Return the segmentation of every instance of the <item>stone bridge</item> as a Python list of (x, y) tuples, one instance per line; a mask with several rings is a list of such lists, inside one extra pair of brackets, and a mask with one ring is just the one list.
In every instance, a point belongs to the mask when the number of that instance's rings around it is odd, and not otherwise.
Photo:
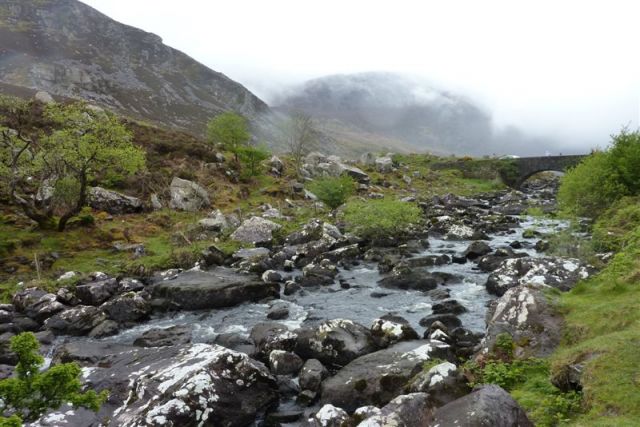
[(565, 172), (569, 168), (577, 165), (577, 164), (588, 155), (561, 155), (557, 156), (525, 157), (509, 159), (479, 159), (473, 160), (469, 158), (464, 158), (453, 161), (432, 164), (430, 168), (437, 169), (456, 169), (461, 170), (466, 177), (476, 178), (499, 174), (503, 182), (512, 188), (519, 189), (524, 182), (530, 177), (538, 172), (549, 171)]
[(528, 178), (537, 173), (547, 171), (551, 171), (564, 172), (568, 169), (577, 165), (583, 159), (588, 155), (561, 155), (559, 156), (526, 157), (502, 160), (504, 166), (500, 167), (500, 174), (504, 183), (511, 187), (518, 189)]

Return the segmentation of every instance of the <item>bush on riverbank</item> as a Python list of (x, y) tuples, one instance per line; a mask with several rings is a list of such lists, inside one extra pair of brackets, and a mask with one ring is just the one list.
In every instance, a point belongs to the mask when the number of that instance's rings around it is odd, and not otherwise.
[(344, 219), (347, 224), (348, 230), (363, 238), (372, 240), (383, 239), (395, 236), (404, 231), (408, 227), (413, 224), (418, 224), (421, 219), (421, 211), (415, 204), (389, 199), (382, 199), (380, 200), (356, 201), (348, 203), (344, 211)]
[(630, 132), (624, 130), (613, 137), (613, 144), (608, 150), (594, 153), (582, 161), (579, 165), (567, 172), (563, 179), (558, 194), (558, 202), (563, 212), (571, 216), (582, 216), (592, 218), (596, 218), (613, 203), (625, 196), (632, 196), (640, 194), (640, 131)]
[(338, 177), (328, 177), (314, 180), (309, 186), (309, 190), (318, 197), (318, 199), (324, 203), (332, 209), (335, 209), (344, 204), (349, 197), (355, 192), (355, 184), (353, 180), (350, 176), (345, 175)]

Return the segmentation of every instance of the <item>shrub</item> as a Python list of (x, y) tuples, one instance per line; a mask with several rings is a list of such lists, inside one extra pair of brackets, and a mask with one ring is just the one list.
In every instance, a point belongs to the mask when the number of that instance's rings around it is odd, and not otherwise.
[(558, 201), (563, 212), (573, 216), (581, 216), (596, 218), (612, 204), (624, 196), (640, 194), (640, 131), (630, 132), (624, 130), (614, 137), (612, 147), (606, 151), (594, 153), (568, 172), (564, 177), (558, 195)]
[(49, 409), (57, 409), (63, 404), (68, 402), (77, 407), (82, 407), (95, 411), (99, 410), (100, 405), (107, 399), (107, 392), (103, 391), (99, 394), (92, 390), (83, 393), (79, 377), (81, 373), (80, 367), (74, 363), (68, 363), (56, 365), (44, 371), (40, 371), (44, 361), (43, 357), (38, 354), (39, 344), (33, 333), (27, 332), (14, 336), (11, 340), (11, 350), (17, 354), (19, 362), (16, 367), (16, 376), (0, 381), (0, 425), (10, 426), (14, 425), (19, 426), (22, 420), (34, 420), (42, 415)]
[(422, 216), (419, 207), (411, 203), (388, 199), (383, 199), (379, 200), (357, 201), (352, 203), (348, 203), (344, 212), (344, 220), (346, 221), (348, 229), (361, 237), (368, 239), (382, 239), (402, 233), (409, 225), (420, 223)]
[(346, 175), (339, 177), (330, 177), (314, 180), (308, 187), (311, 192), (317, 196), (319, 200), (320, 200), (332, 209), (335, 209), (345, 203), (348, 197), (352, 195), (355, 189), (355, 184), (352, 178)]
[(593, 226), (593, 246), (596, 250), (603, 251), (619, 251), (624, 246), (630, 235), (629, 233), (640, 226), (640, 205), (637, 198), (626, 197), (617, 202), (609, 209), (603, 213)]
[(243, 146), (238, 148), (237, 153), (239, 160), (244, 167), (244, 170), (242, 174), (245, 179), (259, 175), (261, 172), (261, 163), (269, 157), (270, 153), (265, 148), (249, 146)]

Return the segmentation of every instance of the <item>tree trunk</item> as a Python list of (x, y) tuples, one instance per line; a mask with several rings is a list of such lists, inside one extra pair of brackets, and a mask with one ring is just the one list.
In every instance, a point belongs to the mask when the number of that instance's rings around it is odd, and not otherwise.
[(79, 213), (86, 204), (87, 200), (86, 193), (87, 181), (86, 177), (86, 173), (82, 173), (80, 177), (80, 188), (78, 198), (76, 205), (67, 212), (60, 217), (58, 224), (58, 231), (61, 232), (65, 230), (68, 221)]

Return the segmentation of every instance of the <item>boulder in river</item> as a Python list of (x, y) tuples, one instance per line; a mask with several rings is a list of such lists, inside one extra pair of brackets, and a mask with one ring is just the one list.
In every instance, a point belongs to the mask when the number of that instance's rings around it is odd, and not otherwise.
[(352, 361), (322, 383), (321, 392), (321, 402), (334, 404), (348, 411), (353, 411), (359, 407), (367, 405), (382, 406), (400, 394), (411, 378), (421, 371), (424, 363), (432, 358), (451, 359), (448, 345), (438, 341), (407, 341), (398, 343), (386, 349), (367, 354)]
[(448, 403), (469, 393), (470, 389), (465, 378), (460, 370), (453, 363), (445, 361), (419, 373), (413, 378), (405, 390), (412, 393), (421, 392), (428, 393), (428, 401), (431, 406), (438, 407)]
[(148, 318), (151, 312), (151, 307), (147, 299), (142, 296), (143, 292), (126, 292), (111, 299), (99, 307), (107, 314), (109, 318), (119, 323), (124, 323), (137, 322)]
[(55, 334), (62, 335), (85, 335), (105, 320), (106, 320), (106, 314), (98, 308), (93, 306), (88, 306), (80, 305), (75, 307), (65, 310), (47, 319), (44, 324), (46, 328), (52, 330)]
[(141, 347), (158, 347), (176, 345), (183, 345), (188, 344), (191, 340), (191, 328), (186, 325), (176, 325), (166, 328), (156, 328), (150, 329), (142, 333), (139, 337), (135, 339), (133, 345)]
[(344, 366), (351, 361), (365, 354), (373, 352), (377, 349), (369, 329), (350, 320), (342, 319), (333, 319), (322, 323), (316, 327), (308, 327), (298, 330), (296, 353), (306, 359), (315, 358), (328, 365)]
[(371, 327), (371, 334), (378, 347), (383, 348), (400, 341), (404, 341), (415, 340), (419, 338), (417, 332), (412, 328), (407, 320), (399, 316), (391, 315), (386, 315), (374, 321)]
[(394, 269), (394, 272), (390, 275), (378, 281), (378, 285), (382, 287), (402, 289), (408, 289), (426, 291), (434, 289), (438, 286), (438, 281), (433, 277), (430, 274), (403, 268), (404, 269)]
[(214, 270), (208, 271), (191, 270), (180, 274), (169, 280), (158, 280), (152, 287), (152, 295), (158, 305), (165, 308), (178, 308), (188, 310), (206, 309), (228, 307), (249, 301), (256, 301), (270, 297), (277, 298), (279, 294), (279, 284), (265, 284), (255, 276), (237, 273), (230, 269), (221, 267)]
[(536, 284), (553, 287), (562, 291), (569, 291), (579, 280), (588, 278), (593, 272), (593, 268), (576, 259), (552, 257), (544, 258), (526, 258), (508, 259), (503, 262), (498, 269), (491, 273), (486, 283), (486, 287), (489, 293), (501, 296), (509, 289), (521, 284)]
[(433, 410), (427, 393), (412, 393), (398, 396), (371, 416), (364, 419), (359, 425), (363, 427), (384, 427), (391, 426), (414, 427), (423, 427), (428, 425), (432, 417)]
[[(263, 364), (251, 359), (245, 354), (239, 353), (217, 345), (191, 344), (192, 345), (155, 348), (133, 348), (103, 355), (97, 366), (85, 369), (83, 375), (85, 383), (97, 390), (109, 389), (110, 396), (97, 415), (96, 420), (109, 419), (112, 425), (168, 425), (179, 426), (211, 424), (230, 426), (241, 426), (250, 424), (262, 413), (278, 401), (277, 383)], [(69, 425), (88, 425), (80, 424), (75, 411), (59, 411), (44, 416), (56, 415), (58, 424)]]
[(491, 306), (487, 315), (487, 325), (486, 334), (481, 343), (480, 355), (489, 353), (492, 351), (498, 335), (505, 333), (511, 336), (515, 346), (514, 353), (516, 357), (545, 357), (552, 353), (560, 342), (562, 330), (562, 318), (553, 308), (541, 285), (520, 285), (510, 289)]

